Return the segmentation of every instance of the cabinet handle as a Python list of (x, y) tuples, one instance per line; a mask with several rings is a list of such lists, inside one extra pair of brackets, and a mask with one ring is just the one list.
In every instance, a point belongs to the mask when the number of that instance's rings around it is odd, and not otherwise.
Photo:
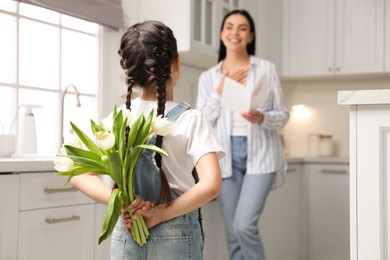
[(70, 192), (74, 192), (79, 191), (74, 187), (70, 187), (72, 188), (44, 188), (44, 192), (49, 194), (58, 193)]
[(295, 172), (298, 170), (295, 168), (289, 168), (288, 167), (287, 172)]
[(330, 66), (328, 69), (329, 72), (332, 72), (332, 68)]
[(72, 217), (62, 218), (47, 218), (45, 219), (46, 223), (51, 224), (55, 224), (59, 223), (72, 221), (76, 221), (80, 220), (80, 216), (74, 215), (70, 216)]
[(346, 170), (335, 170), (327, 169), (323, 169), (322, 168), (321, 173), (328, 174), (346, 174), (349, 172)]
[(340, 71), (341, 70), (339, 66), (338, 68), (337, 66), (336, 71)]

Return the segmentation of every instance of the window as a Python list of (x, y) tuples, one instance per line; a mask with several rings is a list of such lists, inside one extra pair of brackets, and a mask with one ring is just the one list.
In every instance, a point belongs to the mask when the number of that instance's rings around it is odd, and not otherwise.
[(0, 0), (0, 33), (1, 37), (0, 50), (0, 133), (20, 135), (31, 129), (21, 129), (25, 105), (37, 105), (34, 111), (37, 136), (37, 153), (43, 155), (54, 155), (58, 150), (61, 144), (60, 130), (61, 126), (62, 96), (66, 87), (74, 84), (80, 94), (81, 107), (76, 107), (76, 97), (70, 88), (64, 99), (64, 126), (63, 131), (66, 135), (70, 130), (69, 121), (73, 121), (84, 129), (89, 129), (89, 118), (97, 118), (98, 108), (99, 74), (99, 25), (35, 6), (16, 2), (11, 0)]

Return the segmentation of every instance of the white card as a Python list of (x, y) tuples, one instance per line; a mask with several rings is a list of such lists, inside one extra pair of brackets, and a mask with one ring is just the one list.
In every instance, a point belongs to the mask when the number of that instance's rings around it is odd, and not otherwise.
[(267, 98), (266, 81), (266, 73), (257, 83), (252, 91), (245, 86), (225, 76), (224, 82), (224, 86), (221, 98), (221, 105), (233, 111), (240, 112), (257, 109), (263, 105)]

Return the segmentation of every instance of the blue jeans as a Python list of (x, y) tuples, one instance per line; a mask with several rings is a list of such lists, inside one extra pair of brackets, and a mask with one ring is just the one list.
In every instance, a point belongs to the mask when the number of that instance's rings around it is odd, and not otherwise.
[(203, 259), (203, 246), (204, 240), (201, 222), (199, 218), (200, 211), (196, 210), (189, 213), (162, 223), (150, 229), (150, 233), (146, 245), (140, 246), (133, 240), (132, 236), (125, 232), (125, 227), (119, 219), (112, 234), (111, 243), (111, 260), (159, 260), (163, 259), (176, 260), (199, 260)]
[(233, 176), (223, 180), (222, 191), (220, 195), (221, 207), (221, 211), (224, 222), (229, 254), (231, 260), (264, 260), (265, 257), (263, 245), (259, 233), (258, 222), (264, 207), (267, 196), (272, 187), (275, 177), (275, 172), (267, 174), (246, 175), (247, 151), (247, 138), (240, 136), (231, 137), (232, 153)]

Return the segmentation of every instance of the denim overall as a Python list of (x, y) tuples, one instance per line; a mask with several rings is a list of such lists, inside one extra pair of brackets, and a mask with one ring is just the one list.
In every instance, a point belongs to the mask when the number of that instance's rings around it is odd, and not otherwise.
[[(139, 246), (126, 231), (120, 217), (113, 231), (111, 241), (111, 260), (160, 260), (164, 259), (175, 260), (187, 260), (185, 259), (199, 260), (203, 259), (203, 253), (204, 236), (202, 226), (202, 217), (200, 209), (198, 209), (165, 222), (161, 223), (153, 228), (149, 229), (149, 237), (145, 245)], [(150, 199), (150, 201), (155, 201), (159, 194), (159, 173), (158, 169), (154, 163), (153, 151), (145, 149), (141, 159), (138, 164), (140, 172), (142, 170), (143, 177), (138, 178), (136, 186), (136, 194), (140, 194), (143, 199)], [(166, 116), (168, 120), (173, 121), (182, 113), (191, 107), (187, 103), (183, 102), (171, 110)], [(173, 198), (177, 198), (179, 195), (172, 191)], [(145, 178), (151, 178), (155, 181), (151, 185), (149, 180)], [(145, 172), (153, 174), (146, 177)], [(198, 176), (194, 175), (196, 182)], [(149, 192), (152, 190), (157, 192)]]

